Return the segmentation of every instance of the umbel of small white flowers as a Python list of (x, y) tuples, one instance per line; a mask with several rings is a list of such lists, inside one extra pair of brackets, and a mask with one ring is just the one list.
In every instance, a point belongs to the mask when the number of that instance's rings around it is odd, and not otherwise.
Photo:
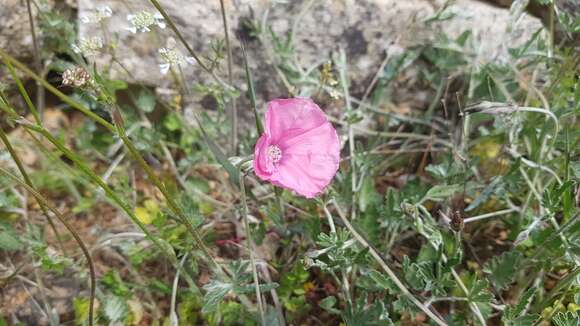
[(107, 18), (111, 17), (113, 13), (112, 9), (108, 6), (101, 6), (103, 7), (98, 7), (92, 12), (87, 15), (80, 17), (81, 22), (84, 23), (98, 23)]
[(177, 67), (188, 64), (193, 64), (195, 61), (193, 57), (188, 57), (184, 56), (181, 52), (173, 47), (166, 47), (159, 49), (159, 52), (162, 63), (159, 64), (160, 70), (162, 74), (166, 74), (171, 67)]
[(77, 44), (73, 44), (72, 47), (73, 51), (76, 53), (82, 54), (86, 56), (95, 56), (99, 54), (100, 50), (103, 46), (103, 41), (101, 37), (95, 36), (88, 38), (81, 38)]
[(127, 15), (127, 20), (131, 23), (131, 27), (126, 28), (133, 33), (142, 32), (149, 32), (151, 26), (155, 25), (162, 29), (166, 27), (164, 20), (161, 14), (157, 12), (155, 13), (151, 13), (147, 11), (141, 11), (136, 14), (131, 14)]

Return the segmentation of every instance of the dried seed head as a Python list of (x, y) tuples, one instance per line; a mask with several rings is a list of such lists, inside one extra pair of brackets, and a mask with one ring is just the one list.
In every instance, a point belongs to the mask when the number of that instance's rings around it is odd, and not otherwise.
[(456, 211), (451, 215), (450, 227), (453, 231), (458, 232), (462, 231), (464, 227), (464, 219), (462, 214), (460, 211)]
[(91, 75), (81, 66), (65, 70), (62, 75), (62, 84), (68, 86), (79, 88), (83, 88), (92, 84), (92, 80)]

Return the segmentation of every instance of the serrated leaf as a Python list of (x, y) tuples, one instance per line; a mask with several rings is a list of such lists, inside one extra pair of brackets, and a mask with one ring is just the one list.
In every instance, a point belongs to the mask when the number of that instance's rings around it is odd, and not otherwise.
[(372, 304), (368, 304), (366, 296), (360, 296), (353, 304), (353, 305), (345, 310), (342, 315), (347, 325), (351, 326), (392, 325), (394, 324), (389, 317), (389, 312), (382, 300), (375, 299)]
[(540, 316), (537, 314), (532, 314), (530, 315), (524, 315), (504, 323), (505, 326), (527, 326), (534, 325), (534, 323)]
[(513, 306), (507, 307), (503, 314), (502, 319), (505, 325), (531, 325), (538, 317), (538, 315), (526, 315), (520, 316), (524, 311), (529, 302), (532, 300), (534, 295), (537, 288), (536, 287), (532, 287), (526, 291), (521, 296), (517, 303)]
[(105, 315), (110, 321), (123, 321), (126, 317), (128, 312), (128, 308), (126, 302), (122, 299), (118, 297), (114, 296), (109, 296), (105, 301), (105, 305), (104, 309)]
[(486, 280), (475, 280), (472, 284), (469, 290), (469, 294), (468, 299), (470, 302), (483, 303), (489, 303), (493, 297), (488, 290), (489, 284)]
[(578, 312), (578, 311), (574, 312), (570, 312), (562, 313), (564, 312), (559, 312), (552, 317), (552, 321), (555, 326), (579, 326), (580, 324), (580, 316)]
[(440, 201), (449, 198), (456, 192), (462, 189), (462, 186), (455, 184), (450, 185), (437, 185), (428, 190), (421, 202), (428, 200), (436, 201)]
[(203, 303), (202, 312), (207, 313), (215, 311), (220, 303), (226, 295), (229, 292), (233, 289), (233, 285), (229, 283), (225, 283), (218, 281), (211, 281), (203, 287), (207, 291), (203, 299)]
[(374, 281), (376, 282), (378, 286), (384, 289), (389, 291), (391, 293), (395, 293), (400, 292), (398, 288), (391, 279), (382, 274), (374, 270), (369, 273), (369, 277)]
[(517, 251), (510, 251), (504, 253), (500, 256), (495, 257), (484, 266), (483, 271), (488, 274), (490, 279), (497, 287), (501, 289), (505, 289), (515, 278), (522, 256), (522, 254)]

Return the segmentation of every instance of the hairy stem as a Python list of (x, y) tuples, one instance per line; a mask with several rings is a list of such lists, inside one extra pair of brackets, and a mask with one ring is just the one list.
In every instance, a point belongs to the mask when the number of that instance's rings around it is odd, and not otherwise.
[[(227, 55), (228, 83), (233, 86), (233, 75), (232, 71), (233, 67), (233, 61), (232, 50), (230, 42), (229, 34), (229, 30), (226, 12), (225, 7), (224, 0), (220, 0), (220, 7), (221, 11), (224, 30)], [(237, 145), (238, 123), (238, 115), (237, 110), (236, 99), (232, 97), (231, 112), (231, 126), (232, 130), (231, 139), (231, 151), (232, 155), (237, 155)]]
[(261, 320), (262, 325), (266, 325), (265, 320), (265, 313), (264, 309), (260, 290), (259, 281), (254, 253), (254, 244), (250, 228), (248, 216), (248, 210), (244, 180), (244, 175), (241, 171), (239, 175), (240, 191), (241, 199), (242, 203), (244, 226), (246, 234), (246, 240), (249, 252), (250, 260), (255, 287), (258, 306), (260, 314)]

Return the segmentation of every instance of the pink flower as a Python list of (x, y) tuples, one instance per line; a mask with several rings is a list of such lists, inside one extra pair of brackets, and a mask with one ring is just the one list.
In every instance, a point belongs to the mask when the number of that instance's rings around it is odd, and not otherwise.
[(264, 181), (269, 181), (278, 186), (290, 189), (308, 198), (312, 198), (319, 193), (330, 183), (339, 168), (340, 150), (339, 140), (336, 131), (326, 118), (322, 110), (310, 98), (292, 98), (290, 99), (277, 99), (269, 102), (266, 114), (265, 132), (256, 142), (253, 165), (256, 175)]

